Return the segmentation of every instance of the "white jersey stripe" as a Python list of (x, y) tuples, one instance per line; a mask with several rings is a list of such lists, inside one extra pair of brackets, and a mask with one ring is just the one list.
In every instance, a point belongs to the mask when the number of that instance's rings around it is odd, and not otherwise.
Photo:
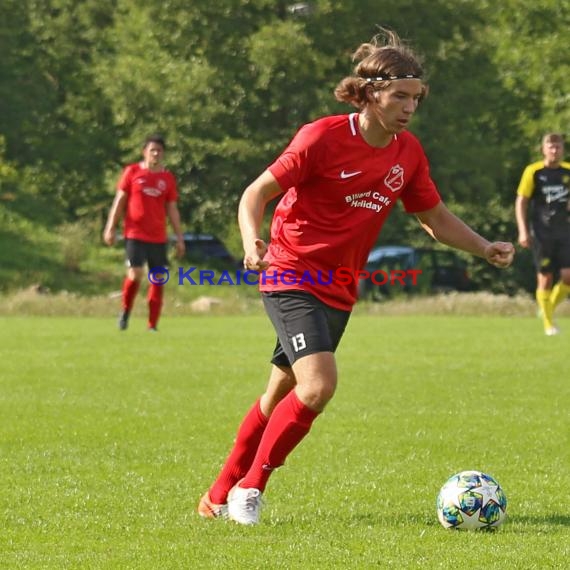
[(358, 117), (358, 113), (351, 113), (349, 116), (349, 120), (351, 132), (353, 136), (357, 136), (357, 132), (356, 121)]

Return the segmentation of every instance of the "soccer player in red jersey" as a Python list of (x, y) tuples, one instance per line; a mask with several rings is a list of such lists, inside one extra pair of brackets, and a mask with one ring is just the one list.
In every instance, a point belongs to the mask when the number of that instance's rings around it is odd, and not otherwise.
[[(128, 328), (128, 320), (143, 277), (143, 268), (146, 262), (149, 269), (164, 268), (168, 266), (166, 223), (167, 215), (177, 237), (176, 248), (177, 256), (182, 257), (185, 249), (177, 203), (178, 198), (176, 180), (173, 174), (164, 168), (162, 163), (165, 147), (165, 142), (161, 135), (152, 135), (145, 140), (142, 151), (143, 161), (125, 166), (118, 183), (116, 195), (109, 214), (103, 237), (106, 244), (110, 246), (116, 242), (116, 226), (124, 215), (124, 232), (126, 253), (128, 268), (122, 289), (122, 312), (119, 322), (120, 331)], [(163, 294), (162, 283), (149, 283), (148, 296), (148, 329), (156, 332), (162, 306)]]
[[(354, 75), (344, 78), (335, 89), (336, 99), (352, 104), (359, 112), (322, 118), (302, 127), (282, 154), (245, 190), (240, 201), (238, 217), (243, 242), (245, 269), (263, 271), (270, 277), (260, 281), (261, 295), (278, 337), (272, 360), (272, 369), (266, 391), (251, 407), (239, 428), (234, 446), (218, 477), (198, 503), (199, 515), (210, 518), (227, 517), (241, 524), (256, 524), (260, 518), (261, 499), (269, 478), (308, 433), (312, 424), (334, 395), (337, 383), (335, 354), (357, 296), (357, 281), (334, 280), (326, 285), (302, 276), (333, 271), (340, 268), (354, 272), (361, 270), (395, 201), (401, 200), (407, 212), (416, 216), (426, 231), (438, 241), (486, 259), (491, 264), (505, 268), (513, 262), (514, 246), (507, 242), (488, 242), (446, 208), (430, 176), (428, 162), (418, 139), (406, 130), (428, 87), (422, 81), (423, 69), (414, 53), (391, 31), (385, 29), (383, 34), (356, 50)], [(284, 193), (274, 213), (269, 247), (259, 235), (266, 203)], [(278, 279), (282, 272), (299, 279)]]

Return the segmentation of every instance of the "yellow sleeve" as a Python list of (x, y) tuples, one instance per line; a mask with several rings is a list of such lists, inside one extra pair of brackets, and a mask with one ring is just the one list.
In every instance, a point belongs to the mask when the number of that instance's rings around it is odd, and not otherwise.
[(537, 162), (539, 163), (534, 163), (526, 167), (522, 175), (517, 191), (517, 195), (529, 198), (533, 195), (535, 189), (534, 182), (534, 175), (537, 170), (543, 166), (543, 162)]

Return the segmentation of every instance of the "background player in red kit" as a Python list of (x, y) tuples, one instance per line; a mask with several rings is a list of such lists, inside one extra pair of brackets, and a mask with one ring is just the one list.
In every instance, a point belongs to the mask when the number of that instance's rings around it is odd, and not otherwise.
[[(399, 198), (408, 212), (417, 216), (425, 230), (441, 242), (484, 258), (500, 268), (512, 264), (514, 245), (502, 242), (490, 243), (446, 209), (429, 174), (429, 166), (419, 141), (405, 130), (427, 89), (422, 80), (423, 70), (414, 53), (401, 43), (396, 33), (385, 30), (383, 36), (360, 46), (355, 55), (355, 74), (342, 80), (335, 90), (336, 99), (353, 104), (359, 113), (326, 117), (302, 127), (284, 152), (246, 189), (240, 201), (238, 218), (244, 247), (244, 265), (247, 269), (298, 275), (297, 285), (286, 284), (296, 280), (269, 279), (259, 285), (267, 312), (279, 336), (272, 360), (273, 366), (266, 391), (244, 417), (231, 452), (218, 477), (198, 505), (199, 515), (211, 518), (227, 516), (240, 524), (256, 524), (259, 520), (262, 494), (273, 470), (282, 465), (290, 452), (299, 444), (335, 393), (337, 374), (334, 354), (348, 321), (357, 293), (357, 283), (343, 284), (337, 281), (327, 285), (300, 279), (303, 274), (333, 271), (340, 266), (355, 271), (361, 270), (391, 209)], [(260, 229), (266, 204), (281, 193), (285, 193), (274, 213), (269, 247), (261, 240)]]
[[(175, 177), (171, 172), (165, 169), (162, 163), (165, 147), (164, 139), (159, 135), (153, 135), (146, 139), (143, 146), (143, 161), (125, 166), (117, 186), (117, 192), (108, 219), (104, 233), (104, 242), (112, 246), (116, 240), (116, 226), (124, 214), (124, 230), (125, 244), (128, 267), (122, 290), (122, 312), (119, 322), (119, 329), (127, 330), (129, 317), (144, 274), (144, 265), (147, 264), (149, 269), (168, 266), (167, 252), (166, 215), (177, 237), (176, 250), (177, 256), (182, 257), (185, 249), (177, 203), (178, 196)], [(161, 284), (149, 283), (148, 296), (148, 329), (156, 332), (163, 299), (163, 288)]]

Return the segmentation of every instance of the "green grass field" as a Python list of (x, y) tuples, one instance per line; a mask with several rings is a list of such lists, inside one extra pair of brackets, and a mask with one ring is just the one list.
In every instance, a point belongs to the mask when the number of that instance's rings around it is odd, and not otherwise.
[[(202, 521), (195, 512), (196, 502), (209, 485), (225, 457), (243, 413), (264, 387), (274, 335), (265, 316), (165, 317), (158, 335), (145, 332), (143, 318), (135, 318), (126, 334), (116, 331), (114, 318), (0, 317), (1, 372), (0, 377), (0, 567), (8, 569), (345, 569), (350, 568), (539, 569), (568, 567), (570, 536), (569, 424), (568, 317), (559, 321), (567, 335), (545, 338), (537, 319), (512, 317), (386, 316), (354, 315), (338, 353), (340, 379), (338, 392), (309, 435), (270, 480), (261, 525), (247, 528), (225, 521)], [(442, 529), (435, 516), (435, 499), (439, 488), (453, 472), (476, 468), (497, 477), (507, 494), (509, 519), (498, 532), (459, 532)]]

